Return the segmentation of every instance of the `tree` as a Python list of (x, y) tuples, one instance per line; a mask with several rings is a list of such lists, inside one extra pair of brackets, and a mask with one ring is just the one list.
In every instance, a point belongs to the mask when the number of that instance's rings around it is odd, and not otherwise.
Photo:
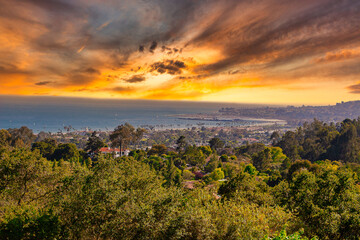
[(200, 146), (199, 148), (204, 154), (204, 155), (208, 157), (212, 152), (212, 148), (211, 150), (210, 146)]
[(176, 212), (175, 205), (181, 197), (178, 190), (174, 188), (167, 188), (161, 187), (164, 181), (145, 163), (124, 158), (120, 162), (111, 158), (105, 160), (100, 157), (98, 164), (93, 167), (90, 172), (81, 172), (69, 179), (66, 185), (59, 187), (58, 193), (54, 194), (57, 199), (55, 206), (61, 221), (64, 225), (65, 239), (166, 239), (165, 235), (173, 216)]
[(205, 181), (209, 182), (213, 181), (217, 181), (224, 178), (225, 177), (224, 173), (221, 168), (215, 168), (213, 172), (209, 174), (205, 177)]
[(262, 171), (270, 167), (270, 165), (272, 161), (271, 151), (270, 148), (266, 147), (264, 150), (252, 156), (252, 162), (258, 171)]
[(18, 147), (30, 147), (32, 142), (33, 142), (36, 137), (33, 133), (32, 130), (25, 126), (20, 127), (22, 128), (16, 129), (8, 129), (8, 131), (11, 135), (11, 146)]
[(84, 149), (86, 151), (87, 151), (90, 156), (93, 155), (98, 152), (99, 149), (106, 146), (106, 145), (97, 135), (96, 131), (95, 130), (89, 138)]
[(195, 146), (191, 146), (191, 145), (187, 147), (186, 148), (182, 158), (189, 164), (193, 166), (195, 166), (202, 167), (205, 163), (205, 156), (201, 150), (194, 145)]
[(118, 146), (120, 150), (120, 156), (122, 153), (123, 148), (126, 148), (134, 139), (135, 133), (135, 129), (131, 124), (127, 123), (125, 123), (125, 124), (117, 126), (114, 130), (110, 135), (110, 139), (113, 147), (117, 147)]
[(209, 143), (210, 147), (216, 151), (224, 146), (226, 144), (223, 141), (216, 137), (215, 137), (213, 138), (209, 141)]
[(299, 153), (301, 149), (298, 138), (297, 133), (291, 131), (287, 131), (283, 136), (282, 138), (276, 145), (283, 149), (284, 152), (290, 159), (295, 160), (300, 159), (300, 157)]
[(360, 162), (360, 139), (359, 141), (357, 130), (354, 124), (351, 120), (344, 120), (341, 127), (340, 134), (334, 139), (333, 144), (328, 150), (328, 154), (329, 159), (334, 160), (342, 160), (346, 162)]
[(267, 204), (271, 205), (273, 203), (273, 199), (269, 192), (269, 188), (264, 181), (261, 181), (253, 175), (251, 175), (246, 172), (240, 172), (239, 174), (232, 178), (228, 181), (221, 185), (218, 192), (224, 200), (228, 199), (241, 198), (246, 202), (258, 204), (258, 205)]
[(228, 162), (229, 158), (227, 155), (224, 154), (220, 156), (220, 160), (223, 162)]
[(54, 215), (51, 211), (41, 210), (43, 209), (37, 210), (33, 209), (29, 209), (21, 210), (16, 211), (15, 216), (6, 216), (5, 221), (0, 222), (0, 233), (1, 239), (49, 239), (54, 240), (58, 239), (59, 234), (61, 229), (60, 228), (61, 226), (58, 217)]
[(273, 141), (273, 145), (275, 145), (280, 139), (280, 135), (278, 131), (275, 131), (271, 134), (270, 139), (271, 140)]
[(214, 171), (217, 167), (218, 169), (219, 163), (219, 159), (218, 161), (217, 156), (212, 156), (210, 160), (211, 161), (208, 161), (204, 168), (205, 171), (209, 173)]
[(78, 160), (80, 156), (79, 152), (75, 144), (71, 143), (68, 143), (64, 144), (59, 144), (57, 148), (56, 148), (54, 152), (53, 157), (55, 160), (59, 160), (61, 159), (69, 161), (74, 160)]
[(255, 176), (259, 173), (258, 172), (255, 167), (251, 164), (250, 164), (246, 165), (246, 166), (244, 170), (244, 172), (250, 174), (251, 176)]
[(7, 130), (3, 129), (1, 129), (0, 132), (0, 147), (5, 147), (10, 145), (11, 139), (11, 135)]
[(0, 155), (0, 207), (9, 206), (19, 206), (23, 204), (27, 204), (39, 199), (56, 186), (55, 182), (57, 178), (53, 175), (52, 168), (52, 163), (41, 157), (40, 152), (33, 152), (26, 149), (13, 149), (15, 150), (5, 152)]
[(45, 140), (38, 142), (33, 143), (32, 146), (31, 150), (33, 151), (37, 149), (38, 150), (39, 150), (41, 155), (49, 160), (53, 159), (53, 155), (55, 150), (57, 146), (57, 143), (55, 139), (45, 139)]
[(251, 143), (253, 144), (248, 144), (237, 149), (237, 153), (242, 155), (246, 154), (250, 156), (256, 153), (258, 153), (264, 150), (265, 149), (265, 145), (262, 143)]
[(151, 156), (151, 155), (155, 155), (155, 154), (160, 156), (161, 155), (166, 153), (167, 151), (167, 147), (163, 144), (156, 144), (154, 145), (153, 145), (151, 149), (148, 151), (148, 155)]
[(51, 138), (51, 134), (50, 132), (46, 132), (42, 131), (38, 133), (36, 138), (35, 141), (35, 142), (44, 141), (46, 139), (47, 139)]
[(187, 143), (185, 139), (185, 136), (181, 136), (177, 139), (176, 143), (177, 145), (177, 149), (179, 153), (185, 149), (187, 145)]
[(181, 180), (182, 182), (182, 177), (181, 170), (176, 167), (173, 162), (172, 159), (168, 159), (167, 163), (167, 167), (163, 169), (162, 174), (164, 176), (165, 180), (163, 186), (167, 187), (174, 186), (180, 186)]
[(283, 183), (286, 187), (281, 186), (283, 190), (277, 189), (279, 199), (286, 208), (291, 211), (303, 222), (305, 230), (305, 234), (310, 237), (317, 236), (321, 239), (358, 239), (360, 236), (360, 209), (358, 204), (360, 192), (352, 172), (338, 169), (338, 166), (331, 163), (313, 164), (306, 162), (297, 162), (293, 165), (300, 163), (308, 165), (306, 168), (297, 166), (297, 172), (292, 173), (292, 178), (288, 178), (288, 182)]
[(144, 134), (145, 132), (146, 134), (146, 129), (142, 128), (137, 128), (133, 138), (135, 140), (133, 140), (135, 144), (138, 144), (141, 140)]
[[(279, 235), (272, 238), (271, 238), (267, 236), (262, 240), (308, 240), (308, 238), (300, 236), (302, 235), (302, 232), (296, 232), (288, 236), (286, 230), (282, 230), (279, 234)], [(310, 240), (317, 240), (317, 238), (315, 237)]]

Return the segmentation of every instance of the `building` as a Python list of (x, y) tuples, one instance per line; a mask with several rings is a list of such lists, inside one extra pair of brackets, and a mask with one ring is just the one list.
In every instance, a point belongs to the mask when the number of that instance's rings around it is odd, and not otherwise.
[(120, 155), (120, 149), (118, 148), (113, 148), (115, 149), (108, 147), (104, 147), (99, 149), (99, 152), (103, 154), (114, 154), (115, 157), (126, 156), (128, 156), (130, 151), (127, 149), (123, 149)]

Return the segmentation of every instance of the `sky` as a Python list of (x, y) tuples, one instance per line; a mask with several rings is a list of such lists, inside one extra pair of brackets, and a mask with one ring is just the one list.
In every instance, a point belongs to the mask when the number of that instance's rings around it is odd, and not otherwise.
[(99, 98), (178, 100), (279, 104), (327, 104), (360, 99), (360, 0), (159, 0), (0, 0), (0, 94), (9, 95), (52, 96), (69, 96)]

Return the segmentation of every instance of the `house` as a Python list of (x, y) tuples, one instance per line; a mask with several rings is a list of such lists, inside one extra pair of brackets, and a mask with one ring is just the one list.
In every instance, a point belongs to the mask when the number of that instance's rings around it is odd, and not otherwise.
[(127, 149), (123, 149), (120, 155), (120, 149), (118, 148), (113, 148), (115, 149), (108, 147), (104, 147), (99, 149), (99, 152), (103, 154), (114, 154), (115, 157), (126, 156), (128, 156), (130, 151)]

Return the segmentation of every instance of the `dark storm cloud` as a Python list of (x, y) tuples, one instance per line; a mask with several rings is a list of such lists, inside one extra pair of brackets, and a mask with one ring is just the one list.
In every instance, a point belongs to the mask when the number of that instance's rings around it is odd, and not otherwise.
[(126, 82), (129, 83), (136, 83), (143, 82), (147, 79), (143, 76), (145, 75), (134, 75), (128, 78), (122, 80)]
[(153, 53), (157, 47), (157, 42), (155, 41), (153, 41), (150, 46), (149, 51)]
[(156, 62), (150, 66), (150, 71), (156, 71), (161, 74), (163, 74), (167, 73), (173, 75), (177, 74), (181, 74), (183, 69), (187, 68), (186, 67), (185, 63), (181, 61), (175, 60), (165, 60), (161, 62)]
[(41, 81), (43, 82), (38, 82), (34, 84), (38, 86), (44, 86), (52, 83), (54, 82), (48, 81)]

